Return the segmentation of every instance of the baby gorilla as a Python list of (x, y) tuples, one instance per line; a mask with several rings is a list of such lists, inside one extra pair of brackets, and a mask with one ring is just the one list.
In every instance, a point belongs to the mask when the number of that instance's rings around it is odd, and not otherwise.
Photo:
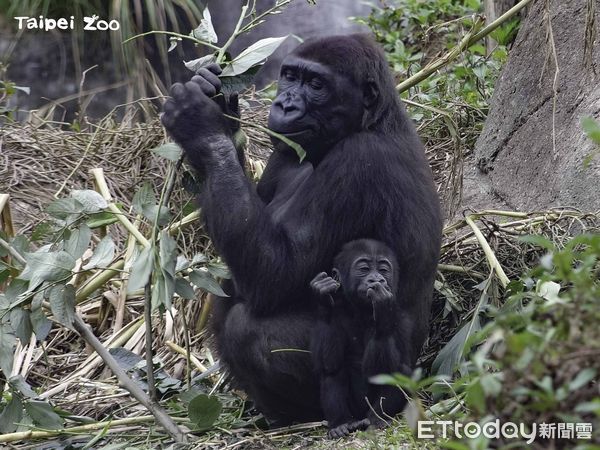
[(328, 436), (332, 438), (342, 437), (358, 429), (364, 429), (370, 426), (381, 427), (386, 424), (384, 418), (393, 416), (402, 410), (405, 400), (397, 388), (369, 383), (369, 378), (377, 374), (399, 372), (410, 374), (410, 369), (402, 363), (401, 332), (398, 328), (398, 303), (395, 298), (397, 274), (397, 263), (393, 252), (382, 242), (369, 239), (360, 239), (345, 244), (341, 252), (336, 256), (331, 276), (324, 272), (318, 274), (309, 284), (318, 301), (319, 318), (315, 333), (311, 340), (311, 351), (315, 368), (320, 379), (320, 390), (321, 406), (329, 426)]

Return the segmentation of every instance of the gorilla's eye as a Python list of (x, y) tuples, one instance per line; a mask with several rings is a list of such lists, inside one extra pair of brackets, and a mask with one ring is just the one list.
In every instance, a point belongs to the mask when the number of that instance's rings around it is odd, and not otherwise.
[(363, 275), (368, 273), (369, 271), (369, 266), (365, 265), (361, 265), (357, 267), (357, 269), (358, 273)]
[(389, 266), (387, 264), (383, 264), (378, 267), (378, 271), (383, 275), (388, 275), (390, 272), (391, 271)]
[(293, 82), (296, 81), (296, 76), (293, 71), (288, 69), (288, 70), (283, 71), (282, 75), (282, 79), (283, 78), (287, 81)]
[(312, 78), (309, 83), (309, 85), (312, 89), (317, 90), (318, 90), (322, 89), (324, 85), (323, 81), (318, 78)]

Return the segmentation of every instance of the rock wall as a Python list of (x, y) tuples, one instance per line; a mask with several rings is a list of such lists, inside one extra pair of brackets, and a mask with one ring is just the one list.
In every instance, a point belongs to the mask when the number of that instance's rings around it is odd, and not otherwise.
[[(532, 5), (510, 53), (510, 57), (496, 86), (489, 115), (475, 149), (475, 158), (467, 164), (463, 194), (463, 206), (489, 207), (506, 207), (518, 210), (537, 210), (560, 206), (569, 206), (591, 211), (600, 210), (600, 156), (596, 156), (588, 166), (584, 168), (584, 159), (598, 148), (584, 136), (580, 123), (582, 116), (590, 116), (600, 119), (600, 5), (580, 0), (551, 0), (549, 11), (552, 27), (550, 31), (544, 0), (536, 0)], [(595, 42), (586, 42), (586, 30), (595, 32)]]

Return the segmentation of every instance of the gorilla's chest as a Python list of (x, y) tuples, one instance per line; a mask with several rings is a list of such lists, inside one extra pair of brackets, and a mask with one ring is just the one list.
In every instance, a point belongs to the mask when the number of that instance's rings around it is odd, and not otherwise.
[(281, 178), (278, 182), (276, 191), (271, 201), (267, 206), (267, 210), (276, 224), (297, 224), (306, 206), (304, 202), (306, 198), (310, 179), (313, 173), (313, 167), (310, 163), (305, 163), (292, 170), (287, 170), (281, 174)]

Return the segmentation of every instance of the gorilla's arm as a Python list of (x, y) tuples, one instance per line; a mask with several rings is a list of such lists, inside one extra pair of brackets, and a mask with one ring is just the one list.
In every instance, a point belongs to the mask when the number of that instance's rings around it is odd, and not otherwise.
[[(406, 355), (402, 355), (403, 349), (397, 328), (401, 323), (398, 319), (397, 303), (393, 295), (392, 296), (384, 298), (376, 298), (373, 302), (374, 330), (366, 345), (362, 363), (364, 374), (367, 378), (381, 374), (387, 374), (399, 372), (409, 376), (411, 371), (407, 363)], [(389, 416), (384, 412), (393, 414), (400, 412), (405, 402), (402, 392), (396, 386), (369, 384), (368, 397), (370, 408), (367, 420), (362, 422), (357, 428), (364, 428), (370, 425), (378, 427), (384, 425)]]

